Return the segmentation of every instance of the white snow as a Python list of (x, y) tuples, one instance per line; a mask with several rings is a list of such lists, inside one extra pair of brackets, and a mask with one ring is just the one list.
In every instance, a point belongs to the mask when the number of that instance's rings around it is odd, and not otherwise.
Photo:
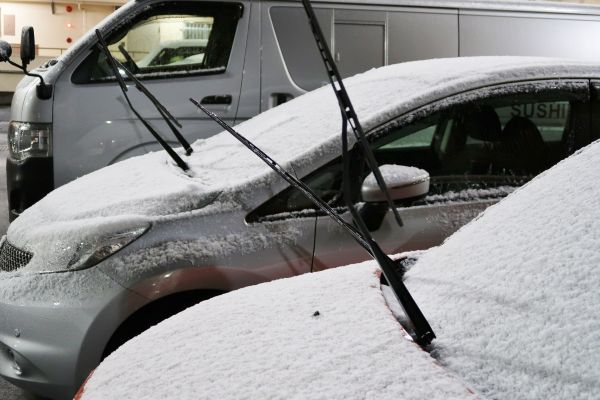
[[(175, 394), (184, 399), (219, 398), (320, 398), (327, 399), (366, 398), (379, 399), (390, 398), (441, 399), (471, 397), (469, 388), (487, 399), (596, 399), (600, 389), (600, 275), (599, 224), (600, 142), (596, 142), (531, 181), (454, 234), (443, 245), (422, 253), (406, 275), (406, 283), (437, 335), (430, 352), (443, 368), (439, 368), (426, 354), (409, 341), (383, 301), (374, 261), (247, 288), (197, 305), (153, 328), (129, 342), (101, 364), (86, 385), (82, 399), (168, 399)], [(405, 319), (389, 290), (386, 296), (392, 312)]]
[[(285, 185), (269, 167), (227, 133), (223, 132), (211, 138), (194, 142), (194, 155), (185, 158), (191, 167), (191, 173), (183, 173), (164, 152), (153, 153), (123, 161), (83, 177), (54, 191), (24, 213), (9, 227), (8, 238), (12, 243), (35, 254), (49, 250), (41, 247), (43, 242), (63, 241), (71, 243), (80, 239), (80, 232), (118, 223), (135, 227), (141, 222), (159, 218), (167, 218), (192, 210), (208, 213), (223, 212), (256, 206), (256, 191), (270, 185), (272, 190), (281, 190)], [(420, 106), (456, 93), (489, 84), (530, 79), (552, 79), (597, 76), (597, 66), (593, 64), (536, 58), (483, 57), (477, 58), (441, 59), (399, 64), (370, 71), (344, 80), (364, 128), (368, 130)], [(331, 88), (324, 87), (266, 112), (239, 125), (238, 130), (286, 168), (292, 166), (298, 177), (331, 160), (340, 153), (339, 136), (341, 125), (338, 107)]]
[(167, 320), (127, 343), (105, 360), (95, 371), (86, 384), (82, 400), (169, 399), (193, 400), (206, 399), (406, 399), (422, 400), (471, 399), (476, 398), (463, 383), (439, 367), (434, 360), (411, 341), (391, 313), (381, 293), (377, 266), (368, 263), (273, 282), (243, 289), (213, 299), (191, 308)]
[(434, 343), (433, 355), (445, 366), (466, 380), (485, 396), (494, 399), (597, 399), (600, 392), (600, 281), (599, 219), (600, 143), (597, 142), (538, 177), (496, 205), (489, 208), (477, 219), (452, 236), (441, 246), (425, 253), (407, 275), (406, 283), (438, 336)]

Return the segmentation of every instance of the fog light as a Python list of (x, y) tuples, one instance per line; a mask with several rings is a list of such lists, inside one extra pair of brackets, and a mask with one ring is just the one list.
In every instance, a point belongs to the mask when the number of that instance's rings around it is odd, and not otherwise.
[(16, 355), (10, 348), (9, 350), (8, 348), (7, 353), (12, 362), (12, 367), (14, 371), (14, 372), (17, 376), (21, 376), (22, 374), (22, 370), (16, 359)]

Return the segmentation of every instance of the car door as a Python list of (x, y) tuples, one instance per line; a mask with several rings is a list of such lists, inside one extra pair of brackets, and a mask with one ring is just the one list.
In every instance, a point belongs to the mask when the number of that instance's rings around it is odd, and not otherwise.
[[(357, 207), (370, 227), (373, 236), (387, 253), (423, 249), (440, 244), (443, 240), (486, 208), (514, 190), (540, 172), (564, 158), (593, 139), (590, 130), (589, 80), (572, 80), (516, 83), (480, 89), (441, 100), (393, 120), (371, 133), (373, 151), (379, 164), (396, 164), (414, 166), (427, 170), (431, 178), (430, 191), (425, 197), (398, 205), (404, 226), (399, 226), (385, 206), (361, 202), (360, 187), (368, 172), (359, 155), (354, 150), (353, 195)], [(352, 237), (327, 216), (319, 215), (317, 219), (314, 262), (314, 270), (365, 260), (368, 256)], [(351, 218), (338, 199), (339, 210), (347, 220)], [(337, 182), (331, 192), (340, 189)]]
[[(222, 1), (209, 2), (189, 1), (178, 2), (156, 1), (144, 7), (134, 8), (128, 19), (115, 22), (104, 34), (112, 54), (129, 68), (183, 125), (182, 132), (190, 142), (217, 133), (221, 128), (190, 103), (189, 98), (197, 99), (230, 123), (234, 123), (239, 104), (250, 14), (251, 1)], [(161, 148), (129, 109), (103, 54), (95, 45), (60, 76), (55, 92), (53, 150), (56, 187), (79, 176), (119, 160)], [(140, 92), (130, 85), (128, 94), (140, 114), (161, 131), (168, 142), (177, 143), (155, 108)], [(260, 100), (256, 92), (254, 103)]]

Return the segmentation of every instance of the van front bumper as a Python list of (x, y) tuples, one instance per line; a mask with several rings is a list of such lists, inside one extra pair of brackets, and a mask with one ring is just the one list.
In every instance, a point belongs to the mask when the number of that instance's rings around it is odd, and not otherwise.
[(71, 399), (79, 386), (100, 361), (105, 345), (127, 314), (141, 306), (145, 302), (141, 297), (117, 284), (95, 267), (88, 270), (69, 273), (47, 274), (32, 274), (10, 277), (10, 273), (0, 273), (1, 286), (11, 285), (10, 290), (0, 293), (0, 377), (28, 392), (47, 398), (60, 400)]
[(13, 160), (9, 155), (6, 161), (7, 194), (9, 209), (9, 220), (12, 221), (26, 209), (38, 201), (54, 189), (53, 170), (53, 157), (33, 157), (20, 161)]

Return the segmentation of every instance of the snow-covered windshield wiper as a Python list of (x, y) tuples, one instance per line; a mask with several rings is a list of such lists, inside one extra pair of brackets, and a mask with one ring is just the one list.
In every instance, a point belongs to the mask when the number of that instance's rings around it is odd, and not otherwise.
[(350, 233), (355, 240), (379, 263), (387, 280), (414, 326), (415, 333), (414, 340), (422, 346), (428, 345), (435, 336), (433, 332), (397, 273), (395, 263), (380, 248), (369, 234), (364, 235), (352, 225), (343, 220), (334, 209), (317, 195), (304, 183), (281, 167), (278, 163), (220, 118), (200, 104), (197, 100), (191, 99), (189, 100), (231, 134), (254, 153), (286, 181), (299, 190), (314, 203), (317, 207)]
[[(99, 30), (95, 30), (98, 41), (98, 45), (100, 49), (105, 55), (107, 61), (130, 108), (140, 121), (169, 155), (182, 170), (188, 171), (189, 167), (173, 149), (160, 135), (151, 125), (135, 108), (131, 102), (127, 94), (128, 89), (118, 69), (117, 62), (120, 68), (131, 78), (133, 74), (112, 56), (102, 35)], [(161, 116), (170, 127), (174, 128), (174, 126), (164, 112), (164, 108), (155, 97), (151, 95), (138, 79), (132, 78), (137, 88), (149, 98), (158, 109)], [(178, 140), (182, 138), (187, 145), (186, 152), (191, 153), (189, 145), (181, 135), (177, 136)]]
[(310, 0), (302, 0), (311, 28), (313, 35), (327, 72), (329, 80), (337, 98), (342, 118), (342, 147), (343, 169), (343, 192), (345, 202), (359, 231), (365, 238), (369, 245), (371, 254), (378, 262), (388, 283), (393, 290), (413, 328), (415, 341), (423, 346), (429, 344), (435, 337), (433, 330), (403, 283), (401, 274), (397, 272), (394, 262), (385, 254), (371, 236), (370, 232), (362, 218), (354, 206), (351, 196), (350, 158), (348, 154), (348, 145), (347, 128), (349, 124), (370, 168), (375, 177), (378, 184), (384, 194), (385, 198), (399, 225), (403, 225), (400, 216), (390, 195), (374, 156), (350, 99), (312, 7)]

